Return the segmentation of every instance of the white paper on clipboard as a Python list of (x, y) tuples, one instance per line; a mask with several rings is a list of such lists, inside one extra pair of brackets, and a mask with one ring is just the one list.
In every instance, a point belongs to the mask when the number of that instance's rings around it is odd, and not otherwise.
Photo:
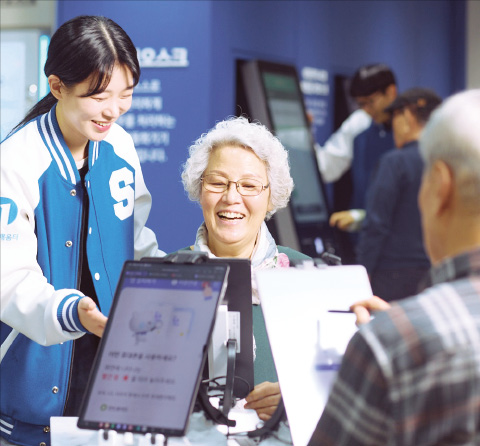
[(319, 334), (321, 343), (335, 348), (343, 354), (349, 340), (356, 330), (354, 314), (348, 313), (332, 313), (328, 310), (340, 310), (347, 311), (354, 302), (372, 297), (372, 292), (366, 269), (359, 265), (349, 265), (318, 268), (283, 268), (257, 271), (256, 278), (265, 322), (293, 440), (294, 446), (306, 446), (316, 426), (325, 406), (331, 386), (337, 373), (335, 370), (318, 370), (316, 366)]

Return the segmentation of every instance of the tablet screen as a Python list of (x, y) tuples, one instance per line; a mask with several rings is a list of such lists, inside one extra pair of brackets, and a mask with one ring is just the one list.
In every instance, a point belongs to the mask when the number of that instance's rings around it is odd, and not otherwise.
[(229, 266), (218, 264), (204, 264), (194, 265), (139, 262), (125, 262), (104, 335), (93, 367), (78, 423), (79, 427), (91, 429), (108, 429), (123, 431), (161, 433), (168, 436), (184, 436), (195, 399), (218, 304), (225, 290), (225, 277)]

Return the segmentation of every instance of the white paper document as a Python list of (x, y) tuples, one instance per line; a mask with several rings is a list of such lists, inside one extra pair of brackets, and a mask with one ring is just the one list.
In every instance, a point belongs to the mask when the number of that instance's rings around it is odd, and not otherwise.
[[(331, 386), (334, 380), (343, 354), (350, 339), (356, 331), (355, 316), (348, 312), (350, 305), (358, 301), (372, 297), (372, 292), (365, 267), (356, 265), (317, 268), (283, 268), (258, 271), (256, 276), (265, 322), (293, 440), (294, 446), (306, 446), (316, 426), (325, 406)], [(330, 312), (334, 310), (345, 312)]]

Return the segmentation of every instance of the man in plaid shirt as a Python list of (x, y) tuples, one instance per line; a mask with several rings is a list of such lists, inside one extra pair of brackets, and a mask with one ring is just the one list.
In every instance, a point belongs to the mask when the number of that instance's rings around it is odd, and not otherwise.
[(390, 305), (378, 298), (356, 304), (353, 308), (359, 323), (370, 321), (369, 312), (377, 310), (374, 320), (362, 326), (350, 342), (324, 412), (308, 445), (336, 446), (379, 445), (417, 446), (428, 445), (480, 445), (480, 90), (471, 90), (453, 96), (434, 112), (420, 139), (420, 145), (425, 167), (419, 198), (425, 244), (433, 265), (425, 291), (417, 295)]

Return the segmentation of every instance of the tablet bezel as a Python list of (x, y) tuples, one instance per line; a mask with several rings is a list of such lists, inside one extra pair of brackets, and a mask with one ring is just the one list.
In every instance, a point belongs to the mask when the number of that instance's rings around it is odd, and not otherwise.
[[(78, 428), (96, 430), (114, 430), (118, 432), (130, 432), (142, 434), (148, 433), (157, 434), (162, 434), (167, 437), (184, 436), (188, 427), (188, 422), (194, 407), (198, 390), (200, 385), (203, 370), (206, 362), (208, 346), (210, 341), (218, 308), (225, 293), (229, 268), (228, 264), (213, 263), (189, 264), (170, 264), (143, 260), (141, 261), (126, 261), (122, 269), (119, 282), (118, 282), (104, 334), (100, 342), (90, 375), (81, 408), (77, 424)], [(108, 420), (98, 420), (94, 421), (85, 419), (88, 402), (91, 396), (95, 381), (101, 372), (99, 369), (103, 352), (111, 333), (112, 322), (118, 307), (119, 296), (122, 289), (125, 273), (133, 263), (135, 269), (140, 265), (150, 268), (173, 268), (186, 270), (190, 268), (197, 268), (208, 269), (214, 268), (219, 271), (222, 270), (223, 278), (222, 284), (215, 303), (215, 309), (212, 313), (212, 317), (208, 329), (208, 334), (206, 338), (201, 352), (202, 356), (195, 378), (194, 391), (191, 395), (182, 428), (175, 429), (159, 426), (142, 426), (130, 424), (108, 422)]]

